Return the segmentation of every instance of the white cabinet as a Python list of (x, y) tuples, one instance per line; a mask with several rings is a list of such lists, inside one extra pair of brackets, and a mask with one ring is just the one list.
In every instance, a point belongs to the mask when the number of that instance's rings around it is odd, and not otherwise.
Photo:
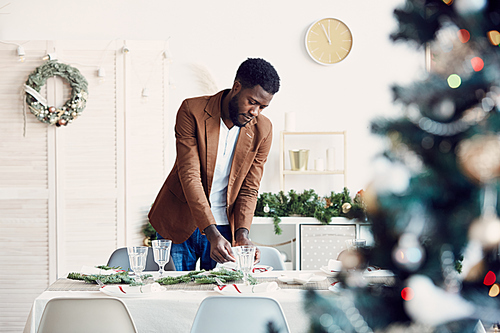
[[(334, 175), (338, 175), (342, 176), (343, 185), (342, 188), (347, 186), (347, 135), (346, 131), (328, 132), (300, 132), (282, 131), (280, 134), (280, 189), (285, 192), (285, 177), (291, 175), (303, 176), (312, 175), (324, 175), (329, 176)], [(314, 150), (316, 155), (309, 155), (309, 165), (306, 171), (296, 171), (287, 167), (287, 154), (290, 149), (303, 149), (309, 149), (312, 153)], [(335, 154), (334, 161), (338, 159), (339, 163), (334, 163), (334, 167), (328, 165), (328, 158), (326, 153), (328, 148), (334, 148)], [(316, 170), (314, 164), (314, 160), (316, 156), (322, 159), (324, 170)]]
[(280, 251), (285, 253), (291, 262), (293, 269), (318, 269), (322, 266), (327, 265), (329, 259), (336, 259), (339, 253), (346, 248), (346, 244), (345, 240), (349, 239), (358, 238), (366, 239), (368, 246), (372, 245), (373, 241), (370, 230), (370, 225), (367, 221), (352, 220), (342, 217), (334, 217), (329, 225), (325, 225), (316, 219), (311, 217), (282, 217), (280, 225), (283, 230), (283, 235), (274, 235), (273, 230), (273, 218), (267, 217), (254, 217), (250, 234), (252, 241), (258, 245), (269, 246), (274, 246)]

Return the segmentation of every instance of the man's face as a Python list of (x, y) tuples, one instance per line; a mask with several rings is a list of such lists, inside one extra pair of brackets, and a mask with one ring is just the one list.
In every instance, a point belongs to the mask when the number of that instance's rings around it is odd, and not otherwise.
[(270, 103), (273, 97), (273, 95), (267, 92), (259, 85), (252, 88), (242, 89), (229, 101), (229, 116), (234, 125), (239, 127), (243, 127), (254, 118), (258, 116)]

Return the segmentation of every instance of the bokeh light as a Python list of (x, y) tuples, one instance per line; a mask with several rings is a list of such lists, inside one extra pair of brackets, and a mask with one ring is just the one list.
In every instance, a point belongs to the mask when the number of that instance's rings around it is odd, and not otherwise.
[(475, 57), (471, 59), (471, 63), (474, 70), (475, 71), (477, 72), (482, 70), (484, 67), (484, 61), (479, 57)]
[(493, 285), (496, 281), (496, 276), (494, 272), (490, 271), (485, 275), (483, 282), (486, 285)]
[(500, 45), (500, 32), (499, 32), (495, 30), (492, 30), (487, 33), (487, 35), (489, 40), (491, 44), (496, 46)]
[(491, 297), (495, 297), (499, 295), (500, 293), (500, 286), (498, 284), (494, 284), (490, 289), (488, 295)]
[(410, 301), (414, 297), (414, 293), (413, 289), (409, 287), (406, 287), (402, 289), (401, 293), (401, 297), (406, 301)]
[(453, 0), (443, 0), (443, 1), (445, 4), (450, 6), (453, 2)]
[(448, 85), (452, 88), (454, 89), (459, 87), (461, 84), (461, 78), (459, 75), (455, 74), (451, 74), (448, 78), (447, 81)]
[(461, 29), (457, 32), (459, 40), (463, 43), (467, 43), (470, 39), (470, 33), (465, 29)]

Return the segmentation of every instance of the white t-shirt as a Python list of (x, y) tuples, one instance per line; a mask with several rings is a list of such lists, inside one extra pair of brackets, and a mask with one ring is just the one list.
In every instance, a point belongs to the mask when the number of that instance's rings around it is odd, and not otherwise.
[(234, 126), (230, 129), (227, 128), (221, 117), (220, 122), (220, 129), (216, 164), (210, 196), (211, 210), (217, 224), (218, 225), (228, 225), (229, 223), (227, 216), (226, 206), (227, 204), (227, 191), (228, 181), (236, 144), (240, 131), (240, 127)]

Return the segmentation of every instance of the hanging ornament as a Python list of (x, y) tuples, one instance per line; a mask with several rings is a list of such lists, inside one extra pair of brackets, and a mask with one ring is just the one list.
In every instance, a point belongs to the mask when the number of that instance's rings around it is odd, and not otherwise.
[(484, 183), (500, 176), (500, 141), (497, 135), (476, 135), (471, 138), (463, 141), (459, 145), (457, 153), (459, 164), (465, 175), (477, 182)]
[(268, 204), (266, 204), (264, 208), (263, 207), (263, 211), (266, 213), (269, 213), (270, 212), (270, 208)]
[(397, 245), (394, 249), (392, 253), (392, 257), (395, 264), (399, 267), (407, 271), (411, 272), (415, 271), (420, 267), (422, 263), (425, 258), (425, 254), (424, 250), (419, 241), (417, 235), (413, 233), (408, 232), (401, 235)]
[(342, 204), (342, 211), (345, 215), (346, 214), (351, 210), (352, 206), (351, 204), (346, 202), (347, 203)]

